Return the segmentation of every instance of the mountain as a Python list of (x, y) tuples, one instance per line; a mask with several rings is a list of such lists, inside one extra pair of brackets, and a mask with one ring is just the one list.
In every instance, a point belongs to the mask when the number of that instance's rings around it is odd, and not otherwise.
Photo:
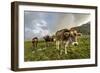
[(79, 32), (85, 35), (89, 35), (90, 33), (90, 22), (87, 23), (77, 27), (72, 27), (75, 29)]

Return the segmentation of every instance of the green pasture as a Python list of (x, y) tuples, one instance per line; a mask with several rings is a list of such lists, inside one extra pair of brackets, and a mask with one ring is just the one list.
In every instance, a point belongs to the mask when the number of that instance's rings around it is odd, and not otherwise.
[[(78, 40), (79, 44), (78, 46), (69, 45), (67, 49), (69, 50), (67, 50), (68, 54), (65, 54), (64, 52), (64, 48), (60, 48), (60, 50), (57, 50), (55, 44), (55, 42), (49, 43), (51, 44), (47, 47), (45, 47), (45, 42), (42, 40), (41, 39), (38, 43), (38, 47), (36, 48), (32, 47), (32, 45), (31, 41), (24, 41), (24, 60), (27, 61), (39, 61), (54, 60), (67, 60), (72, 59), (70, 60), (75, 59), (85, 59), (90, 58), (90, 39), (89, 35), (83, 35), (85, 36), (81, 36)], [(62, 51), (62, 54), (59, 53)]]

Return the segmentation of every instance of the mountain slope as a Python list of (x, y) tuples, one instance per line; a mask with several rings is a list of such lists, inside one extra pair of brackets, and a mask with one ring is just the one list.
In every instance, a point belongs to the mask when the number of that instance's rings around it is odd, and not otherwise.
[(90, 22), (87, 23), (77, 27), (72, 27), (75, 29), (79, 32), (85, 35), (89, 35), (90, 33)]

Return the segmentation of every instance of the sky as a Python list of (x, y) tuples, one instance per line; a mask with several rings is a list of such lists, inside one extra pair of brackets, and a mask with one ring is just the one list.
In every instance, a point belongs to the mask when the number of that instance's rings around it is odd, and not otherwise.
[(73, 27), (79, 26), (86, 23), (90, 21), (90, 14), (76, 13), (69, 13), (53, 12), (41, 12), (37, 11), (39, 12), (35, 11), (24, 11), (24, 39), (26, 40), (30, 40), (34, 37), (42, 38), (43, 37), (47, 35), (53, 35), (56, 31), (67, 28), (68, 29), (72, 28)]

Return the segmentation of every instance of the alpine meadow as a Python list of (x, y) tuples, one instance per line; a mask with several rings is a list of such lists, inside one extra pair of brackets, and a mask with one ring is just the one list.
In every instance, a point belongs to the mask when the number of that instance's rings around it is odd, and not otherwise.
[(70, 45), (67, 47), (68, 51), (67, 49), (68, 54), (65, 54), (64, 52), (64, 48), (60, 48), (60, 50), (56, 49), (56, 45), (55, 42), (49, 42), (49, 46), (47, 47), (45, 47), (45, 41), (42, 39), (41, 38), (38, 42), (38, 46), (36, 48), (32, 47), (32, 41), (24, 41), (24, 49), (25, 47), (24, 52), (24, 61), (45, 61), (49, 60), (47, 61), (52, 60), (66, 60), (81, 59), (86, 59), (90, 58), (90, 22), (87, 23), (80, 26), (74, 27), (73, 28), (82, 33), (82, 36), (78, 38), (78, 40), (79, 44), (77, 46), (71, 45)]

